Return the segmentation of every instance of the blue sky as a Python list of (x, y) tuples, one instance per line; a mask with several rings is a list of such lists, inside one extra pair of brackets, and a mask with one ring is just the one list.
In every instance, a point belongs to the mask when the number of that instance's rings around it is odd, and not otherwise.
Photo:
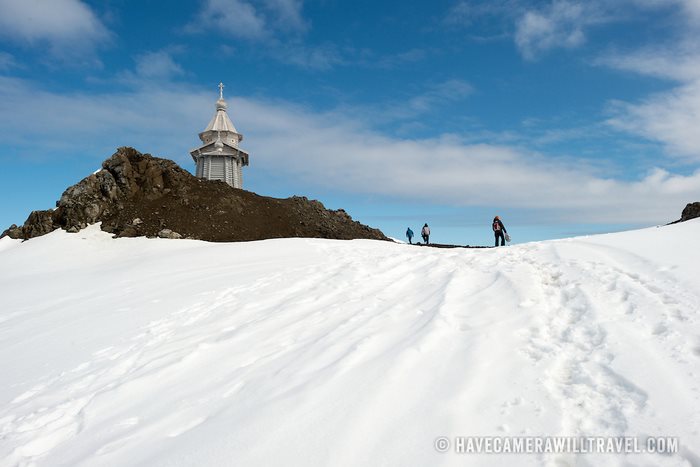
[(435, 241), (476, 244), (491, 243), (490, 220), (499, 213), (517, 242), (661, 224), (677, 218), (687, 202), (700, 200), (700, 0), (538, 1), (516, 0), (420, 2), (388, 2), (315, 0), (207, 0), (165, 3), (152, 1), (0, 0), (0, 226), (23, 222), (31, 210), (51, 208), (64, 189), (94, 171), (120, 145), (172, 159), (193, 171), (189, 152), (213, 113), (219, 82), (223, 80), (231, 118), (245, 138), (242, 144), (252, 155), (244, 174), (245, 188), (261, 194), (284, 197), (297, 194), (320, 199), (331, 208), (345, 207), (355, 218), (400, 238), (409, 224), (416, 231), (425, 221), (432, 225)]

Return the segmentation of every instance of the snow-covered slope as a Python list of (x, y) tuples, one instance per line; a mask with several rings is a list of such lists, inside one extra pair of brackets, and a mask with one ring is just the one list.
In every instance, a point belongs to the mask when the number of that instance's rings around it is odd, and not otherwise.
[[(239, 466), (344, 465), (700, 465), (700, 248), (700, 220), (666, 227), (489, 250), (440, 250), (381, 242), (288, 239), (232, 244), (136, 238), (114, 240), (94, 226), (74, 235), (59, 231), (22, 243), (6, 238), (0, 244), (0, 465), (234, 465)], [(435, 452), (436, 437), (490, 435), (678, 436), (681, 451), (674, 455), (584, 455), (578, 454), (467, 455)]]

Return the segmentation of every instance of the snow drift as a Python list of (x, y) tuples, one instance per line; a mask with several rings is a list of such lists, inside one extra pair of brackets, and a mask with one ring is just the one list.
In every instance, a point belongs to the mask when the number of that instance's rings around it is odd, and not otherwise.
[[(416, 465), (700, 465), (700, 253), (694, 242), (700, 235), (700, 219), (662, 228), (485, 250), (431, 249), (367, 240), (284, 239), (234, 244), (139, 238), (113, 239), (96, 225), (73, 235), (59, 230), (23, 243), (3, 237), (0, 247), (0, 465), (18, 465), (266, 465)], [(572, 454), (468, 455), (435, 452), (436, 436), (468, 436), (569, 435), (678, 437), (680, 449), (677, 454), (591, 455)]]

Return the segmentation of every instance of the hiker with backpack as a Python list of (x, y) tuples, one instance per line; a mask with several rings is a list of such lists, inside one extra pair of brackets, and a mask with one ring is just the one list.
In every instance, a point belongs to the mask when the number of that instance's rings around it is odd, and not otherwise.
[[(500, 246), (505, 246), (506, 240), (507, 232), (499, 216), (495, 216), (492, 225), (492, 229), (494, 233), (495, 237), (495, 246), (498, 247), (499, 245), (499, 237), (500, 239)], [(507, 241), (510, 241), (509, 237)]]
[(406, 237), (407, 237), (410, 244), (412, 244), (412, 239), (414, 235), (414, 232), (410, 229), (412, 228), (408, 227), (406, 233)]
[(430, 229), (427, 223), (425, 223), (421, 231), (421, 234), (424, 241), (426, 245), (429, 243)]

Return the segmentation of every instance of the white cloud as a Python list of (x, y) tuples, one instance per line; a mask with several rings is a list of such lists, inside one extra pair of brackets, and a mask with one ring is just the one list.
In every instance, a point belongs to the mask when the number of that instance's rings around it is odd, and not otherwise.
[(635, 6), (646, 9), (658, 10), (659, 9), (666, 9), (670, 8), (676, 10), (681, 17), (687, 22), (691, 23), (700, 20), (700, 0), (628, 0), (628, 2)]
[(265, 0), (265, 5), (270, 15), (279, 29), (286, 31), (304, 31), (308, 28), (308, 24), (302, 14), (303, 1), (299, 0)]
[(475, 0), (458, 0), (449, 9), (444, 19), (446, 24), (450, 24), (469, 25), (475, 22), (488, 18), (503, 16), (509, 17), (522, 8), (522, 0), (491, 0), (486, 2)]
[(5, 70), (13, 67), (16, 66), (16, 62), (13, 55), (10, 54), (2, 51), (0, 51), (0, 70)]
[(432, 86), (423, 94), (410, 99), (408, 106), (412, 113), (419, 112), (423, 112), (431, 110), (437, 105), (442, 103), (462, 100), (473, 92), (473, 87), (468, 83), (462, 80), (457, 79), (453, 79), (437, 83)]
[(338, 49), (334, 45), (329, 44), (318, 46), (306, 46), (299, 44), (278, 44), (271, 47), (270, 52), (280, 62), (296, 66), (307, 69), (324, 71), (332, 68), (335, 66), (345, 64), (346, 60)]
[(462, 101), (474, 92), (472, 85), (465, 81), (457, 79), (453, 79), (431, 84), (417, 94), (406, 96), (400, 99), (380, 105), (348, 106), (338, 109), (338, 113), (344, 113), (350, 115), (363, 115), (363, 121), (368, 125), (379, 125), (408, 120), (403, 126), (410, 134), (410, 127), (423, 128), (422, 124), (416, 119), (428, 113), (438, 111), (447, 104)]
[(185, 72), (179, 63), (175, 61), (170, 50), (159, 50), (146, 52), (135, 56), (134, 59), (135, 64), (133, 70), (125, 70), (116, 74), (116, 79), (120, 84), (124, 84), (135, 87), (140, 87), (152, 85), (160, 85), (163, 83), (168, 83), (173, 79), (182, 76)]
[(33, 45), (47, 41), (54, 53), (69, 53), (73, 50), (91, 50), (95, 44), (102, 42), (109, 37), (109, 32), (88, 5), (79, 0), (53, 0), (49, 1), (35, 0), (0, 0), (0, 34), (10, 39)]
[(204, 6), (195, 19), (187, 28), (188, 32), (206, 33), (213, 29), (231, 36), (251, 39), (264, 37), (267, 33), (265, 29), (265, 19), (251, 4), (242, 0), (207, 0)]
[(695, 20), (700, 20), (700, 0), (683, 0), (683, 6), (686, 12), (690, 14), (691, 17)]
[[(700, 23), (700, 0), (550, 0), (546, 1), (526, 0), (495, 0), (487, 2), (481, 2), (474, 0), (457, 0), (449, 9), (444, 19), (445, 24), (452, 25), (469, 26), (479, 21), (481, 27), (496, 26), (496, 33), (485, 37), (469, 36), (473, 39), (480, 40), (503, 39), (513, 37), (517, 48), (523, 57), (529, 60), (533, 60), (556, 48), (571, 49), (579, 47), (585, 43), (591, 27), (611, 22), (622, 23), (653, 14), (664, 21), (672, 21), (673, 27), (679, 29), (696, 28)], [(671, 33), (679, 32), (672, 28)]]
[[(428, 139), (404, 139), (388, 137), (368, 127), (363, 118), (335, 112), (319, 114), (298, 106), (254, 99), (229, 98), (229, 113), (239, 129), (246, 135), (245, 146), (251, 153), (250, 171), (259, 171), (295, 181), (294, 189), (301, 194), (310, 187), (327, 187), (334, 190), (453, 205), (509, 206), (534, 210), (580, 222), (659, 222), (673, 219), (686, 202), (700, 198), (700, 170), (688, 175), (672, 174), (660, 168), (637, 180), (619, 180), (602, 176), (588, 162), (547, 158), (523, 148), (483, 144), (468, 144), (451, 135)], [(170, 157), (191, 169), (187, 151), (197, 143), (197, 135), (213, 113), (217, 90), (205, 93), (188, 87), (167, 85), (154, 89), (140, 89), (121, 93), (60, 95), (35, 89), (32, 84), (21, 80), (0, 77), (0, 119), (9, 123), (0, 127), (0, 139), (7, 145), (29, 155), (40, 153), (56, 158), (55, 153), (90, 154), (97, 161), (108, 156), (117, 145), (132, 145), (143, 151)], [(34, 122), (30, 131), (24, 126), (26, 120)]]
[[(433, 139), (405, 140), (384, 136), (364, 127), (357, 121), (344, 119), (338, 115), (313, 115), (294, 108), (272, 107), (257, 101), (239, 100), (235, 107), (245, 120), (249, 135), (247, 142), (258, 157), (256, 164), (264, 169), (281, 171), (307, 183), (353, 192), (427, 201), (451, 205), (502, 206), (551, 210), (568, 219), (583, 221), (658, 222), (673, 216), (688, 200), (700, 198), (700, 170), (689, 176), (671, 174), (661, 169), (654, 169), (648, 176), (630, 182), (599, 176), (588, 162), (560, 161), (518, 148), (483, 144), (466, 144), (448, 135)], [(297, 154), (295, 158), (288, 158), (289, 153)]]
[(383, 68), (390, 69), (398, 67), (402, 65), (419, 62), (428, 57), (429, 53), (429, 49), (423, 48), (413, 48), (403, 52), (399, 52), (394, 54), (386, 55), (378, 58), (374, 57), (366, 57), (366, 64)]
[(573, 48), (579, 46), (585, 42), (585, 28), (600, 22), (604, 19), (593, 3), (588, 3), (556, 0), (542, 10), (527, 10), (518, 21), (516, 26), (515, 39), (516, 45), (525, 59), (534, 59), (544, 52), (557, 48)]
[(358, 49), (350, 47), (340, 48), (332, 43), (328, 43), (317, 45), (305, 45), (298, 41), (272, 41), (268, 45), (268, 53), (280, 62), (308, 69), (325, 71), (340, 65), (346, 66), (350, 65), (374, 68), (393, 69), (406, 64), (419, 62), (427, 57), (430, 49), (416, 48), (394, 54), (378, 55), (367, 49)]
[(493, 32), (485, 37), (472, 35), (471, 39), (486, 40), (513, 38), (516, 46), (525, 59), (534, 60), (548, 51), (558, 48), (576, 48), (586, 41), (586, 30), (591, 26), (606, 20), (610, 7), (607, 2), (599, 0), (551, 0), (547, 2), (524, 0), (496, 0), (488, 2), (480, 2), (472, 0), (459, 0), (453, 4), (445, 18), (445, 24), (467, 26), (479, 22), (482, 28), (489, 25), (496, 28)]
[(700, 79), (700, 43), (693, 41), (680, 44), (673, 44), (662, 46), (655, 45), (650, 47), (632, 51), (608, 53), (594, 61), (595, 64), (654, 77), (668, 79), (681, 82), (687, 82)]
[(257, 41), (260, 45), (259, 54), (269, 56), (280, 62), (312, 70), (327, 70), (346, 61), (338, 48), (331, 44), (312, 46), (303, 44), (298, 36), (307, 30), (309, 25), (302, 14), (303, 1), (299, 0), (261, 0), (256, 2), (245, 0), (205, 0), (201, 9), (193, 20), (184, 27), (186, 32), (197, 34), (209, 34), (213, 31), (229, 37)]
[(613, 102), (613, 109), (614, 115), (608, 122), (613, 127), (639, 135), (648, 139), (659, 141), (667, 147), (672, 155), (680, 156), (690, 162), (700, 163), (700, 79), (687, 84), (666, 92), (659, 93), (636, 103)]
[(136, 72), (139, 76), (149, 78), (168, 78), (177, 75), (183, 74), (183, 71), (179, 64), (176, 63), (168, 52), (164, 51), (159, 51), (155, 52), (148, 52), (136, 57)]
[[(692, 17), (678, 24), (673, 41), (666, 39), (666, 43), (649, 45), (638, 50), (608, 53), (595, 61), (596, 64), (634, 73), (674, 81), (674, 87), (666, 91), (658, 92), (634, 102), (613, 101), (610, 106), (612, 116), (607, 123), (614, 128), (625, 131), (662, 144), (670, 156), (678, 158), (687, 163), (700, 163), (700, 131), (697, 126), (700, 121), (700, 42), (697, 35), (700, 31), (694, 26)], [(678, 0), (672, 4), (682, 4), (685, 12), (697, 8), (700, 1)], [(653, 7), (669, 6), (654, 3)], [(651, 0), (633, 0), (647, 2)]]
[(209, 33), (212, 29), (229, 36), (255, 40), (270, 39), (275, 31), (294, 32), (304, 32), (308, 26), (301, 13), (302, 2), (298, 0), (266, 0), (256, 6), (251, 2), (244, 0), (206, 0), (193, 22), (187, 25), (186, 30), (193, 33)]

